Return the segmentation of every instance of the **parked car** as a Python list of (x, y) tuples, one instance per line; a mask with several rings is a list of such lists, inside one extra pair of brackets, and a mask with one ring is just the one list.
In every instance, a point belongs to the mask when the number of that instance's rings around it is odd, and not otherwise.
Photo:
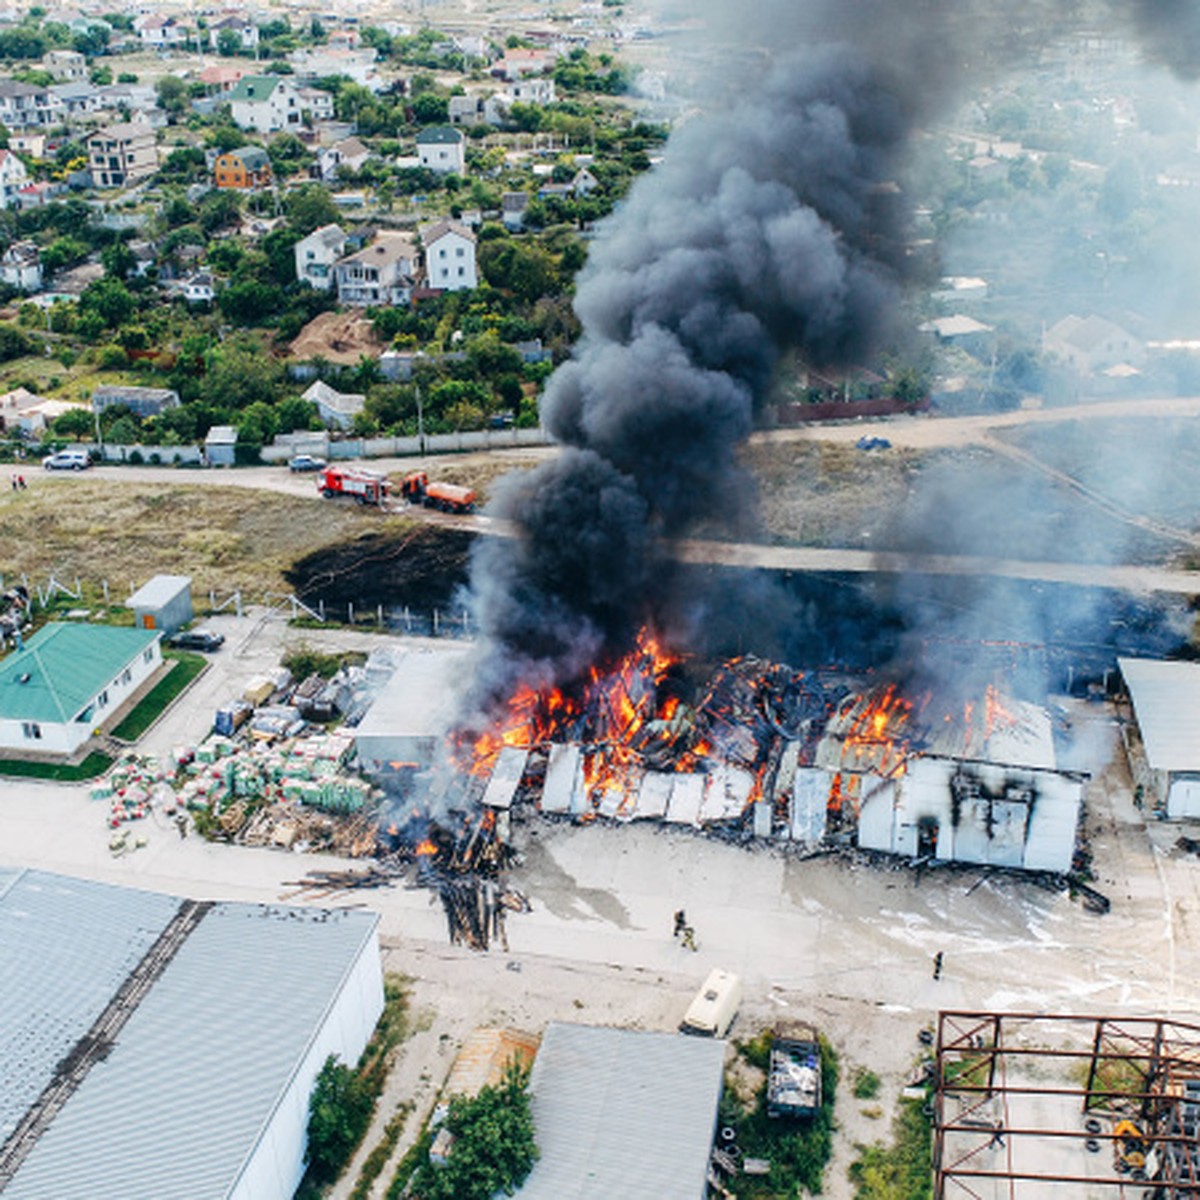
[(91, 467), (92, 463), (88, 451), (81, 449), (64, 449), (43, 458), (42, 463), (43, 467), (48, 470), (81, 470)]
[(288, 466), (292, 472), (316, 472), (324, 469), (328, 465), (324, 459), (307, 454), (298, 454), (289, 460)]
[(167, 639), (168, 646), (178, 649), (212, 652), (220, 648), (225, 639), (223, 635), (209, 630), (193, 630), (180, 632)]

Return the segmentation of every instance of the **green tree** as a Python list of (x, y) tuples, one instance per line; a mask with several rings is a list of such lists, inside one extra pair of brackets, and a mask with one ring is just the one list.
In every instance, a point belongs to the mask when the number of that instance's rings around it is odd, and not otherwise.
[(277, 315), (283, 304), (283, 295), (281, 289), (274, 285), (262, 283), (255, 279), (245, 279), (234, 283), (217, 294), (216, 302), (221, 311), (229, 320), (244, 326), (264, 324)]
[(412, 111), (414, 120), (421, 125), (436, 125), (445, 123), (448, 118), (448, 99), (429, 92), (425, 92), (415, 97), (412, 103)]
[(231, 29), (223, 29), (218, 33), (217, 42), (218, 54), (227, 57), (235, 57), (242, 48), (241, 38), (237, 32)]
[(328, 190), (319, 184), (307, 184), (293, 190), (285, 197), (284, 206), (290, 223), (301, 237), (324, 225), (336, 222), (339, 214)]
[(67, 437), (71, 437), (78, 441), (85, 437), (90, 437), (94, 430), (94, 419), (92, 413), (87, 409), (81, 406), (72, 408), (60, 414), (53, 422), (53, 429), (56, 435)]
[(121, 239), (111, 243), (102, 250), (100, 256), (101, 262), (107, 274), (123, 282), (132, 272), (136, 268), (137, 262), (127, 243)]
[(115, 444), (128, 446), (138, 444), (141, 440), (141, 431), (138, 421), (130, 413), (125, 412), (108, 426), (104, 434), (106, 440)]
[(317, 1182), (327, 1182), (335, 1179), (361, 1139), (370, 1119), (373, 1103), (369, 1090), (359, 1079), (351, 1068), (339, 1062), (331, 1054), (319, 1073), (310, 1099), (305, 1160)]
[(135, 311), (136, 305), (134, 298), (122, 282), (110, 275), (87, 285), (80, 296), (79, 307), (82, 313), (92, 313), (101, 320), (106, 327), (113, 328), (124, 324)]
[(452, 1097), (446, 1125), (455, 1138), (445, 1166), (435, 1166), (426, 1159), (414, 1177), (413, 1192), (423, 1200), (487, 1200), (501, 1192), (509, 1194), (526, 1179), (538, 1156), (533, 1118), (527, 1090), (527, 1073), (512, 1064), (499, 1087), (486, 1086), (472, 1099)]
[(287, 433), (306, 430), (318, 430), (322, 427), (316, 405), (297, 396), (292, 396), (281, 400), (275, 409), (278, 423), (278, 432)]
[(174, 75), (165, 75), (158, 80), (155, 85), (155, 92), (159, 104), (170, 116), (177, 116), (186, 110), (188, 105), (187, 86), (185, 81)]
[(280, 428), (277, 410), (271, 405), (262, 401), (255, 401), (242, 411), (237, 421), (239, 442), (251, 445), (262, 445), (271, 441)]

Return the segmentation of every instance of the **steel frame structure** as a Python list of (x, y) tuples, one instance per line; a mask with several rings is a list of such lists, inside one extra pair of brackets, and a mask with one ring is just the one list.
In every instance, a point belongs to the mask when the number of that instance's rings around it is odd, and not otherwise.
[[(987, 1011), (944, 1011), (939, 1013), (934, 1044), (932, 1120), (935, 1200), (994, 1200), (1057, 1196), (1111, 1195), (1121, 1200), (1200, 1200), (1200, 1026), (1160, 1017), (1054, 1015)], [(1042, 1172), (1030, 1162), (1058, 1139), (1073, 1139), (1094, 1168), (1085, 1173)], [(1071, 1127), (1030, 1123), (1028, 1112), (1039, 1105), (1078, 1107), (1079, 1120)], [(1132, 1170), (1121, 1151), (1122, 1135), (1114, 1130), (1123, 1119), (1137, 1125), (1145, 1166)], [(996, 1164), (992, 1149), (1004, 1150)]]

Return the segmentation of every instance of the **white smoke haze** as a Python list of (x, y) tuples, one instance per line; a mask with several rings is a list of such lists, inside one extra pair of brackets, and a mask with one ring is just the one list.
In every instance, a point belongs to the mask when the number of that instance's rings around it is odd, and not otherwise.
[[(770, 392), (781, 357), (794, 354), (813, 367), (854, 366), (874, 360), (893, 337), (906, 286), (906, 216), (891, 198), (910, 164), (915, 132), (950, 113), (970, 88), (1030, 59), (1048, 40), (1099, 24), (1139, 35), (1146, 55), (1186, 79), (1200, 63), (1200, 22), (1193, 2), (1145, 0), (1135, 4), (849, 0), (839, 3), (762, 0), (750, 5), (717, 3), (676, 6), (718, 63), (703, 111), (674, 130), (660, 165), (639, 179), (593, 240), (574, 303), (584, 331), (572, 357), (550, 379), (543, 402), (543, 423), (564, 449), (553, 462), (503, 485), (491, 509), (519, 529), (518, 539), (483, 539), (471, 563), (473, 604), (483, 637), (475, 703), (485, 712), (519, 683), (568, 685), (588, 667), (627, 649), (636, 630), (647, 621), (667, 629), (698, 622), (696, 595), (683, 598), (665, 543), (717, 518), (736, 530), (752, 524), (754, 488), (738, 463), (738, 452)], [(995, 501), (962, 477), (945, 485), (952, 498), (940, 526), (966, 542), (977, 510)], [(964, 631), (987, 617), (988, 602), (966, 583), (961, 605)], [(928, 516), (931, 495), (900, 527), (910, 532)], [(919, 629), (929, 616), (916, 606), (911, 617)]]

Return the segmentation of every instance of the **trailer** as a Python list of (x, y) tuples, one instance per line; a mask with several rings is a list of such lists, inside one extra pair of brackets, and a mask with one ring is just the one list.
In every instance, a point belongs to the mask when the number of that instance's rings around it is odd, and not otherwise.
[(773, 1037), (769, 1061), (767, 1092), (767, 1117), (809, 1118), (816, 1115), (821, 1106), (821, 1062), (819, 1038), (815, 1029), (808, 1025), (795, 1025), (785, 1028), (777, 1028)]
[(358, 504), (382, 507), (388, 495), (389, 483), (385, 475), (360, 468), (348, 468), (329, 466), (317, 475), (317, 487), (323, 497), (329, 499), (345, 496), (353, 498)]
[(410, 502), (446, 512), (464, 514), (474, 512), (478, 503), (478, 495), (473, 489), (437, 481), (430, 482), (424, 471), (408, 474), (401, 483), (401, 494)]

